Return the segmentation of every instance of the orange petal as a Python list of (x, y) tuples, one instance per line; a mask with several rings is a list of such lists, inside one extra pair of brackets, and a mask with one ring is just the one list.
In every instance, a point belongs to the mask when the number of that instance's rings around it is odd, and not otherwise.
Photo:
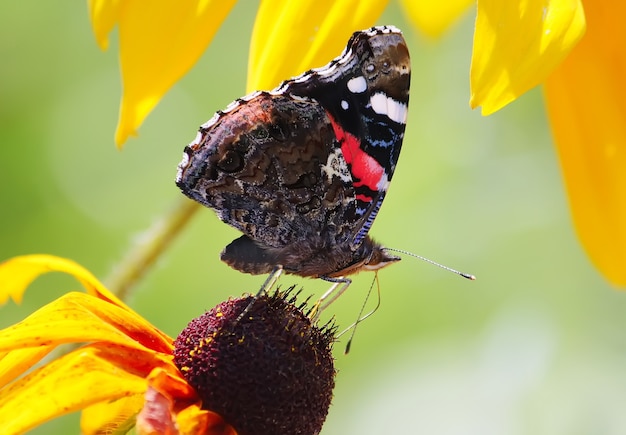
[(471, 92), (470, 105), (473, 109), (482, 105), (482, 115), (488, 115), (498, 110), (531, 88), (544, 81), (559, 63), (563, 60), (584, 34), (585, 26), (584, 14), (580, 0), (527, 0), (520, 2), (493, 0), (478, 0), (478, 6), (470, 78)]
[(256, 18), (250, 49), (247, 86), (248, 91), (274, 88), (283, 80), (312, 68), (323, 66), (342, 52), (352, 32), (372, 26), (378, 18), (387, 4), (387, 0), (303, 0), (299, 1), (279, 0), (262, 0)]
[(474, 0), (449, 0), (442, 2), (435, 2), (431, 0), (401, 0), (400, 3), (414, 26), (430, 37), (437, 38), (444, 32), (462, 16), (474, 2)]
[(233, 428), (224, 422), (221, 416), (213, 412), (201, 409), (201, 403), (194, 390), (176, 373), (169, 372), (157, 367), (148, 378), (149, 387), (146, 396), (146, 402), (144, 407), (137, 418), (137, 430), (140, 435), (170, 434), (195, 435), (237, 435)]
[(50, 272), (64, 272), (74, 276), (85, 288), (87, 292), (93, 295), (122, 307), (127, 307), (123, 302), (110, 292), (87, 270), (74, 261), (50, 255), (27, 255), (15, 257), (0, 264), (0, 305), (5, 303), (11, 296), (16, 303), (21, 303), (23, 294), (32, 281), (41, 275)]
[(184, 409), (176, 415), (176, 422), (181, 434), (182, 435), (237, 435), (237, 432), (229, 425), (225, 423), (221, 416), (213, 412), (201, 409), (199, 404), (194, 404)]
[(119, 147), (132, 135), (136, 135), (136, 130), (168, 90), (193, 66), (209, 44), (224, 19), (234, 4), (236, 0), (191, 0), (179, 2), (167, 0), (153, 0), (149, 2), (139, 1), (125, 1), (119, 13), (120, 55), (123, 89), (119, 121), (115, 138), (116, 143)]
[(587, 33), (570, 55), (548, 80), (545, 89), (549, 116), (560, 159), (575, 226), (583, 245), (594, 264), (611, 283), (620, 286), (626, 286), (626, 87), (624, 80), (626, 76), (626, 34), (624, 23), (626, 16), (626, 3), (606, 0), (585, 1), (585, 9), (588, 26)]
[[(20, 379), (0, 391), (0, 417), (3, 433), (21, 433), (33, 428), (50, 419), (87, 407), (96, 403), (114, 400), (132, 395), (142, 394), (147, 388), (145, 378), (135, 372), (135, 363), (137, 358), (141, 359), (145, 356), (140, 352), (114, 347), (107, 350), (103, 346), (93, 345), (76, 350), (51, 362)], [(109, 361), (113, 355), (117, 356), (113, 363)]]
[(148, 375), (148, 382), (154, 389), (172, 401), (184, 402), (183, 406), (189, 403), (200, 401), (195, 391), (181, 376), (177, 369), (175, 372), (165, 370), (162, 368), (156, 368)]

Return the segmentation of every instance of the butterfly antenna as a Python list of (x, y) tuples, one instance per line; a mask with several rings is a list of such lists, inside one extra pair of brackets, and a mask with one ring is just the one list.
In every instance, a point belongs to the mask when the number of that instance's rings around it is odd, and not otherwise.
[(406, 251), (398, 249), (388, 248), (384, 248), (384, 250), (395, 252), (414, 257), (426, 262), (443, 269), (461, 276), (467, 279), (471, 280), (475, 280), (476, 278), (474, 275), (461, 272), (441, 264), (422, 256)]
[[(344, 351), (345, 356), (350, 352), (351, 346), (358, 324), (365, 320), (377, 311), (380, 306), (380, 288), (378, 280), (378, 275), (376, 274), (374, 279), (371, 284), (368, 292), (359, 312), (357, 319), (353, 324), (337, 335), (337, 339), (349, 331), (352, 330)], [(363, 312), (371, 294), (375, 281), (377, 285), (378, 300), (375, 307), (366, 315), (362, 316)]]

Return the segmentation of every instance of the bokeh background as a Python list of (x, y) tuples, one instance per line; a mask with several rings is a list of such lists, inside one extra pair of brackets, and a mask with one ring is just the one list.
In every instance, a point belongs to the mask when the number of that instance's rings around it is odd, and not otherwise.
[[(345, 339), (336, 346), (338, 375), (334, 401), (322, 435), (386, 433), (507, 435), (530, 434), (626, 434), (626, 294), (610, 287), (588, 261), (575, 236), (539, 90), (533, 91), (488, 119), (468, 108), (468, 79), (474, 15), (473, 11), (439, 41), (429, 41), (412, 29), (393, 2), (378, 24), (394, 24), (403, 29), (412, 54), (411, 104), (405, 142), (393, 183), (371, 234), (387, 246), (408, 250), (478, 276), (473, 283), (410, 257), (380, 272), (381, 309), (359, 326), (350, 355), (344, 356)], [(24, 1), (3, 3), (0, 12), (0, 259), (31, 253), (48, 253), (72, 258), (105, 280), (127, 251), (181, 195), (173, 181), (183, 147), (194, 138), (198, 126), (244, 92), (247, 50), (257, 2), (239, 2), (197, 66), (169, 93), (122, 152), (113, 143), (121, 86), (119, 79), (115, 32), (109, 52), (99, 52), (92, 34), (85, 2)], [(129, 303), (142, 315), (174, 337), (189, 320), (228, 297), (256, 291), (265, 278), (242, 275), (219, 262), (219, 251), (238, 234), (205, 209), (196, 217), (137, 288)], [(11, 302), (0, 308), (0, 327), (8, 326), (64, 292), (80, 288), (74, 280), (60, 275), (47, 275), (34, 284), (19, 307)], [(342, 327), (355, 321), (374, 275), (359, 274), (350, 290), (330, 310)], [(71, 415), (32, 432), (37, 434), (78, 433), (78, 415)], [(280, 284), (304, 286), (304, 294), (320, 295), (328, 283), (283, 276)]]

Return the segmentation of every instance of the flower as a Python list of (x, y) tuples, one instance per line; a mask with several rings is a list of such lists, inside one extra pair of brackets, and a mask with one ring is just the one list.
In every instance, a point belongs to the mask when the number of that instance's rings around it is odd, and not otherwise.
[[(481, 0), (477, 2), (477, 14), (470, 77), (470, 107), (481, 107), (484, 115), (493, 113), (539, 84), (545, 84), (546, 105), (562, 167), (576, 230), (593, 262), (609, 281), (620, 286), (626, 286), (626, 172), (622, 170), (626, 163), (625, 91), (621, 83), (626, 63), (626, 50), (621, 23), (626, 17), (626, 6), (605, 0), (527, 0), (516, 2)], [(90, 0), (91, 17), (96, 37), (102, 47), (106, 46), (106, 36), (116, 23), (120, 26), (121, 63), (124, 91), (116, 142), (120, 145), (134, 132), (168, 88), (190, 68), (211, 39), (234, 2), (190, 1), (176, 4), (162, 0), (150, 3), (150, 20), (144, 19), (147, 12), (139, 2)], [(321, 66), (338, 53), (351, 32), (374, 25), (387, 3), (383, 1), (323, 0), (292, 2), (281, 0), (264, 0), (259, 7), (250, 46), (247, 90), (272, 88), (281, 80), (313, 67)], [(457, 19), (471, 1), (465, 0), (433, 3), (425, 0), (400, 0), (408, 18), (429, 35), (436, 36)], [(143, 73), (147, 68), (151, 71), (149, 80)]]
[[(88, 294), (71, 292), (48, 304), (17, 324), (0, 331), (0, 419), (3, 423), (3, 433), (12, 434), (22, 433), (52, 418), (82, 409), (81, 432), (87, 434), (127, 432), (136, 422), (139, 434), (188, 434), (237, 435), (234, 426), (248, 434), (272, 433), (274, 427), (286, 428), (283, 433), (318, 433), (326, 416), (334, 383), (334, 371), (331, 351), (334, 327), (317, 328), (295, 303), (295, 297), (288, 298), (288, 292), (254, 298), (250, 296), (224, 302), (191, 323), (175, 342), (133, 311), (105, 288), (91, 273), (72, 261), (47, 255), (14, 257), (0, 265), (0, 304), (12, 297), (18, 303), (27, 286), (41, 274), (57, 270), (73, 275), (83, 286)], [(55, 347), (65, 343), (82, 344), (65, 355), (42, 361)], [(232, 427), (221, 416), (227, 416)], [(296, 423), (298, 431), (291, 430)]]
[[(331, 402), (335, 371), (330, 350), (334, 337), (335, 327), (316, 328), (302, 311), (303, 306), (295, 307), (295, 297), (286, 300), (284, 295), (272, 297), (262, 296), (251, 305), (251, 297), (224, 302), (191, 322), (175, 341), (174, 361), (190, 384), (194, 386), (205, 406), (218, 412), (234, 425), (242, 434), (317, 434), (321, 429)], [(237, 391), (233, 391), (233, 386), (241, 386)]]
[[(146, 3), (129, 1), (89, 0), (89, 6), (92, 25), (97, 42), (102, 49), (108, 48), (108, 34), (117, 23), (119, 27), (121, 73), (124, 90), (115, 140), (119, 147), (131, 136), (136, 134), (136, 130), (167, 90), (194, 65), (208, 45), (235, 2), (212, 0), (177, 2), (154, 0), (146, 9)], [(282, 80), (312, 67), (324, 64), (341, 52), (353, 30), (370, 27), (382, 12), (388, 2), (375, 0), (338, 0), (321, 2), (313, 0), (295, 2), (280, 0), (262, 1), (257, 14), (251, 45), (247, 88), (251, 90), (272, 88)], [(278, 20), (276, 10), (282, 11)]]

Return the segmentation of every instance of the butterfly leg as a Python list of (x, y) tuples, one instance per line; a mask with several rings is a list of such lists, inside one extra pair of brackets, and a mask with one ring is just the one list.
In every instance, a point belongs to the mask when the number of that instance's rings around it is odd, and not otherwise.
[(259, 290), (256, 295), (254, 295), (251, 301), (237, 318), (237, 322), (244, 318), (258, 298), (264, 294), (267, 294), (273, 287), (278, 279), (282, 274), (284, 269), (283, 269), (282, 265), (276, 265), (263, 284)]
[(310, 317), (314, 321), (318, 320), (320, 314), (346, 291), (348, 287), (352, 282), (351, 278), (339, 277), (334, 278), (321, 276), (320, 278), (333, 284), (319, 299), (311, 311)]

